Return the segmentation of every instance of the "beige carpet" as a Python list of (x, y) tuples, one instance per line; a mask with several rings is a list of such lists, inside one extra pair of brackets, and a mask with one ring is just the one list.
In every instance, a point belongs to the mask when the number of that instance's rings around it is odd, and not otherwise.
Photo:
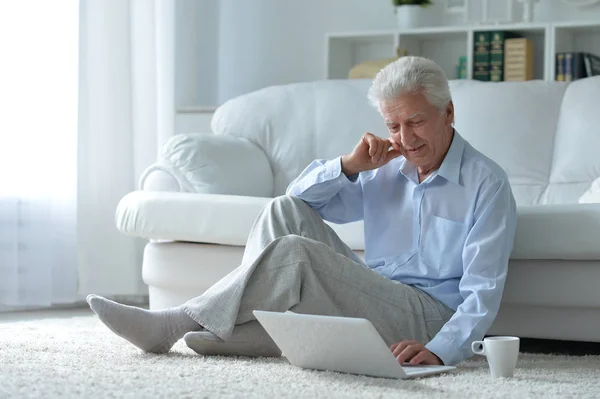
[(194, 354), (181, 340), (169, 355), (149, 355), (143, 353), (113, 334), (93, 317), (83, 317), (0, 323), (0, 398), (12, 397), (127, 398), (277, 397), (289, 397), (424, 398), (438, 397), (449, 398), (496, 398), (559, 397), (600, 398), (600, 356), (571, 357), (563, 356), (521, 354), (515, 379), (491, 380), (484, 358), (476, 358), (462, 363), (457, 371), (451, 374), (406, 381), (374, 378), (337, 373), (305, 370), (291, 366), (283, 359), (267, 359), (204, 357)]

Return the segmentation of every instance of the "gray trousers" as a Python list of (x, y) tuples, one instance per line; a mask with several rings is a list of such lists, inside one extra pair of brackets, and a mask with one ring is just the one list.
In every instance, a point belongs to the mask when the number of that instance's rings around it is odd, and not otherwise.
[(297, 197), (281, 196), (270, 202), (258, 216), (250, 233), (241, 265), (218, 282), (200, 296), (185, 303), (182, 307), (188, 315), (206, 329), (226, 341), (231, 338), (235, 326), (256, 320), (251, 311), (258, 309), (283, 312), (288, 310), (299, 313), (366, 318), (371, 321), (388, 345), (406, 339), (414, 339), (424, 344), (431, 340), (452, 315), (453, 311), (445, 305), (418, 289), (389, 279), (368, 268), (364, 263), (337, 235), (322, 219), (319, 214)]

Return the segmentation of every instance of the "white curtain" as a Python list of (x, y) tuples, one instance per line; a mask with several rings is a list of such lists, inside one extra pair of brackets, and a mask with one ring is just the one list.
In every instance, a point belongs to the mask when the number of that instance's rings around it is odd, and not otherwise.
[(0, 224), (0, 310), (28, 307), (40, 307), (76, 301), (77, 295), (76, 252), (76, 180), (78, 41), (78, 2), (74, 0), (51, 2), (36, 0), (21, 0), (0, 2), (0, 50), (3, 58), (0, 64)]
[(122, 197), (137, 187), (137, 180), (143, 170), (155, 159), (158, 147), (173, 133), (174, 119), (173, 91), (174, 29), (173, 0), (21, 0), (0, 2), (0, 48), (2, 52), (0, 67), (0, 256), (0, 310), (22, 307), (42, 307), (78, 301), (89, 293), (120, 297), (136, 297), (147, 292), (140, 276), (143, 241), (122, 235), (116, 230), (114, 220), (116, 206)]
[(114, 220), (115, 210), (120, 199), (129, 192), (137, 188), (137, 180), (145, 168), (156, 159), (157, 149), (174, 131), (174, 34), (174, 0), (81, 0), (80, 91), (78, 207), (78, 250), (79, 290), (81, 294), (94, 293), (111, 296), (133, 296), (146, 293), (146, 289), (141, 279), (142, 241), (119, 233), (116, 229)]

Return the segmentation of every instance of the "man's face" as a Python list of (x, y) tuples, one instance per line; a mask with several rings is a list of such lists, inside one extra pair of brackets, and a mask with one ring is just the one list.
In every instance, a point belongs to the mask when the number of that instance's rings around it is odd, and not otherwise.
[(452, 135), (453, 105), (449, 104), (446, 110), (442, 112), (432, 105), (422, 93), (406, 93), (392, 100), (385, 100), (380, 102), (380, 107), (391, 138), (399, 144), (407, 160), (419, 168), (430, 168), (439, 164), (447, 152)]

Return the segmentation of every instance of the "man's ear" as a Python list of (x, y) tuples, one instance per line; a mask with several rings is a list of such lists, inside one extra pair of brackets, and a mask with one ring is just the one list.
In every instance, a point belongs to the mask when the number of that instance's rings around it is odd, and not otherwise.
[(448, 126), (452, 125), (454, 122), (454, 108), (453, 103), (454, 102), (450, 101), (447, 106), (445, 112), (445, 121)]

